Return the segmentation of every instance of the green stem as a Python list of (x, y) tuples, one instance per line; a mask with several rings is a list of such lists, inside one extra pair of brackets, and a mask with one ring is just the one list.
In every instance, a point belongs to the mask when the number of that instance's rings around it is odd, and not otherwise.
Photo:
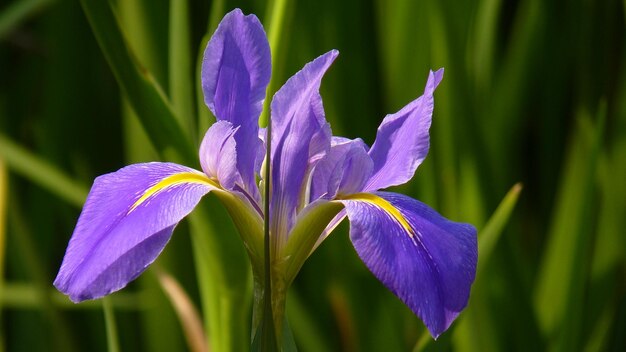
[(109, 297), (104, 297), (102, 300), (102, 305), (103, 309), (106, 328), (108, 352), (118, 352), (120, 351), (116, 324), (112, 306), (109, 301)]

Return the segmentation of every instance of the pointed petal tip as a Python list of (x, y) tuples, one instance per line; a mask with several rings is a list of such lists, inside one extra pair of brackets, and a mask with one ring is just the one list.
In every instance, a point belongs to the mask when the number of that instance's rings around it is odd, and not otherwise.
[(439, 85), (443, 78), (444, 72), (444, 68), (441, 68), (435, 71), (430, 70), (430, 71), (428, 79), (426, 91), (432, 94), (437, 87)]
[(325, 72), (338, 56), (339, 55), (339, 51), (335, 49), (333, 49), (319, 56), (305, 66), (306, 67), (310, 65), (311, 65), (315, 66), (319, 64), (324, 68), (322, 72)]

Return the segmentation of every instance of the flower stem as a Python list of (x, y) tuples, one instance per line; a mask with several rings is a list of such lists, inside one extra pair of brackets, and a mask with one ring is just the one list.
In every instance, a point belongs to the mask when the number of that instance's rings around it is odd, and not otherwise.
[[(272, 96), (276, 90), (275, 85), (276, 74), (273, 74), (266, 92), (266, 97), (262, 113), (259, 120), (260, 126), (267, 126), (266, 133), (266, 150), (264, 180), (264, 265), (262, 278), (259, 273), (255, 273), (254, 284), (254, 302), (253, 323), (255, 333), (252, 346), (252, 351), (268, 351), (283, 350), (283, 344), (278, 345), (278, 341), (282, 341), (282, 326), (287, 326), (282, 323), (285, 319), (284, 310), (287, 286), (283, 285), (274, 286), (278, 281), (272, 268), (276, 253), (272, 253), (272, 248), (270, 228), (271, 174), (271, 154), (272, 128), (269, 108)], [(280, 47), (280, 35), (284, 22), (287, 0), (275, 0), (268, 10), (270, 20), (268, 41), (274, 58), (279, 57)], [(275, 73), (275, 58), (273, 64), (273, 69)]]

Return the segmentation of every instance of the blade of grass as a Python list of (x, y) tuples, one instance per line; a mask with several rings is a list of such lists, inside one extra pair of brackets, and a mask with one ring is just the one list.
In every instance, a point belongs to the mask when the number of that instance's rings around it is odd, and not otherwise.
[(475, 82), (478, 89), (484, 90), (488, 88), (491, 82), (494, 65), (494, 58), (496, 46), (497, 31), (500, 11), (502, 4), (502, 0), (483, 0), (478, 3), (475, 26), (474, 30), (475, 34), (473, 56), (474, 54), (474, 62)]
[(593, 187), (599, 151), (601, 146), (605, 107), (602, 107), (598, 115), (598, 122), (594, 126), (589, 117), (583, 115), (579, 120), (575, 136), (565, 165), (551, 225), (534, 296), (535, 311), (539, 325), (553, 349), (566, 351), (579, 348), (586, 275), (590, 254), (590, 244), (593, 215)]
[[(32, 283), (18, 283), (6, 282), (0, 294), (0, 305), (10, 307), (14, 309), (23, 309), (31, 310), (44, 309), (44, 302), (41, 296), (42, 291)], [(132, 311), (142, 310), (149, 307), (148, 300), (144, 299), (147, 293), (142, 292), (136, 293), (118, 292), (110, 296), (110, 302), (117, 310)], [(49, 296), (55, 307), (65, 310), (101, 310), (102, 306), (101, 302), (96, 300), (88, 301), (76, 304), (67, 299), (67, 297), (59, 292), (54, 288), (46, 290), (45, 294)]]
[(40, 251), (36, 244), (30, 225), (27, 221), (22, 210), (21, 199), (13, 189), (10, 195), (12, 202), (9, 212), (9, 218), (11, 241), (14, 241), (21, 257), (21, 263), (27, 270), (27, 274), (33, 282), (33, 287), (36, 289), (38, 298), (42, 305), (42, 312), (45, 314), (46, 322), (50, 329), (53, 345), (60, 350), (67, 351), (72, 351), (76, 350), (73, 337), (64, 318), (53, 304), (48, 289), (52, 280), (45, 265), (44, 265)]
[[(6, 166), (2, 157), (0, 157), (0, 293), (2, 290), (2, 285), (4, 281), (4, 266), (5, 260), (6, 238), (6, 205), (8, 202), (8, 175), (7, 171)], [(0, 312), (1, 315), (1, 309)]]
[(54, 0), (21, 0), (12, 2), (10, 5), (0, 11), (0, 40), (1, 40), (24, 21), (41, 11), (46, 7), (54, 2)]
[(206, 335), (209, 341), (209, 345), (212, 351), (247, 351), (250, 346), (250, 311), (252, 292), (252, 278), (249, 261), (242, 243), (227, 212), (213, 195), (208, 195), (190, 215), (190, 225), (193, 247), (193, 253), (196, 264), (196, 271), (205, 322)]
[(72, 204), (81, 208), (87, 195), (87, 188), (80, 183), (72, 179), (53, 165), (43, 160), (1, 134), (0, 135), (0, 157), (4, 158), (7, 166), (13, 171), (19, 174)]
[[(154, 2), (150, 4), (143, 0), (130, 0), (117, 3), (116, 12), (124, 38), (133, 55), (145, 70), (150, 72), (156, 82), (165, 82), (167, 75), (165, 58), (161, 57), (159, 48), (162, 44), (158, 43), (163, 36), (155, 35), (159, 28), (154, 24), (163, 22), (155, 13), (159, 7)], [(122, 122), (123, 126), (125, 163), (135, 163), (159, 159), (158, 153), (151, 144), (149, 136), (138, 115), (134, 110), (129, 98), (122, 92), (121, 96), (122, 108)], [(147, 340), (151, 342), (154, 341), (149, 338)], [(159, 346), (158, 342), (154, 343)]]
[[(268, 40), (272, 55), (272, 72), (276, 72), (276, 63), (284, 50), (286, 43), (280, 41), (286, 19), (285, 15), (289, 1), (287, 0), (274, 0), (267, 8), (267, 13), (265, 18), (269, 20), (268, 31)], [(262, 113), (259, 119), (259, 124), (261, 127), (265, 127), (270, 123), (269, 109), (273, 95), (277, 90), (278, 83), (276, 78), (277, 74), (272, 74), (267, 90)]]
[(287, 303), (287, 311), (290, 318), (293, 331), (296, 338), (305, 351), (331, 351), (331, 349), (326, 336), (322, 334), (313, 317), (310, 311), (302, 301), (302, 299), (297, 292), (291, 291), (288, 297)]
[(522, 183), (517, 183), (509, 190), (483, 229), (480, 231), (478, 240), (479, 256), (477, 272), (477, 281), (481, 276), (481, 272), (483, 272), (496, 245), (505, 227), (508, 222), (517, 202), (522, 189)]
[(453, 347), (459, 351), (475, 351), (502, 350), (495, 338), (496, 334), (496, 322), (490, 311), (490, 303), (488, 293), (489, 284), (484, 273), (494, 249), (516, 205), (523, 186), (518, 182), (509, 190), (496, 209), (487, 223), (479, 233), (478, 244), (478, 264), (476, 278), (472, 288), (472, 294), (468, 306), (459, 319), (453, 334)]
[(114, 311), (112, 306), (110, 302), (109, 303), (110, 297), (105, 297), (101, 299), (106, 329), (107, 350), (110, 352), (120, 352), (119, 344), (117, 328), (115, 320)]
[[(5, 279), (4, 270), (6, 242), (6, 206), (8, 198), (8, 175), (4, 161), (2, 157), (0, 157), (0, 294), (5, 290)], [(4, 303), (0, 301), (0, 350), (4, 350), (4, 326), (2, 317)]]
[(156, 272), (157, 277), (161, 287), (168, 297), (176, 312), (183, 329), (190, 350), (196, 352), (208, 352), (209, 350), (206, 337), (204, 335), (202, 322), (199, 314), (190, 298), (179, 283), (168, 273), (161, 269)]
[(193, 91), (192, 68), (189, 22), (189, 6), (187, 0), (170, 0), (169, 33), (169, 90), (172, 106), (181, 125), (188, 135), (194, 137), (194, 142), (197, 135), (195, 132)]
[(189, 139), (181, 128), (163, 92), (150, 73), (137, 60), (126, 43), (116, 19), (107, 0), (81, 0), (81, 4), (101, 48), (122, 90), (140, 119), (157, 151), (169, 159), (177, 160), (194, 166), (197, 162), (196, 154)]

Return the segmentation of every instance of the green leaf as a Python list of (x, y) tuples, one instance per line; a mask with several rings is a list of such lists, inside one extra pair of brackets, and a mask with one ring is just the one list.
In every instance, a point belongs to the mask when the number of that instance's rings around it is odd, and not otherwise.
[(494, 248), (498, 241), (505, 227), (508, 222), (514, 208), (517, 203), (519, 196), (522, 190), (522, 183), (516, 183), (505, 196), (483, 229), (479, 232), (478, 239), (478, 256), (479, 254), (477, 273), (477, 280), (480, 279), (480, 274), (486, 266), (492, 253)]
[(43, 160), (38, 157), (1, 134), (0, 135), (0, 158), (4, 158), (7, 166), (13, 171), (19, 174), (65, 200), (71, 204), (78, 207), (82, 207), (88, 192), (87, 188), (79, 182), (71, 178), (53, 165)]
[(126, 43), (116, 19), (107, 0), (81, 0), (81, 3), (100, 46), (122, 90), (140, 119), (152, 142), (159, 153), (171, 159), (179, 160), (189, 165), (196, 165), (197, 157), (189, 138), (182, 130), (162, 90), (152, 76), (137, 60)]
[(7, 8), (0, 10), (0, 39), (2, 39), (20, 24), (49, 5), (55, 1), (53, 0), (20, 0), (12, 2)]
[(192, 68), (191, 49), (190, 42), (189, 7), (188, 0), (170, 0), (170, 7), (169, 48), (169, 89), (173, 110), (175, 111), (181, 125), (189, 136), (195, 136), (196, 127), (194, 119), (195, 115), (194, 110)]
[(559, 190), (555, 205), (553, 220), (548, 235), (548, 242), (543, 256), (534, 297), (535, 312), (537, 316), (539, 325), (553, 349), (567, 351), (580, 347), (585, 286), (591, 253), (591, 232), (593, 224), (593, 212), (594, 177), (596, 172), (598, 156), (601, 145), (605, 111), (604, 105), (598, 114), (598, 124), (593, 124), (590, 118), (584, 115), (580, 116), (575, 134), (563, 172)]

